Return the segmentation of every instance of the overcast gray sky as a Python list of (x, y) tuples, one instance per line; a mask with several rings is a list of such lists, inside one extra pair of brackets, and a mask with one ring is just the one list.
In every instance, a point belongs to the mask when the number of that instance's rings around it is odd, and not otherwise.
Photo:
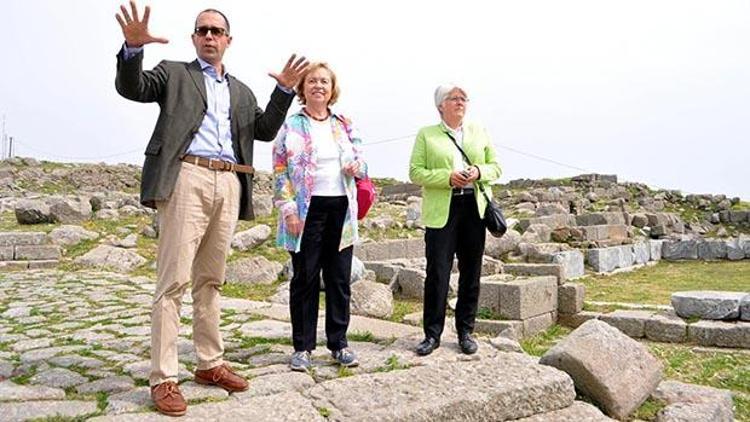
[[(249, 85), (264, 106), (275, 83), (266, 73), (278, 70), (293, 51), (332, 64), (343, 90), (338, 109), (351, 116), (362, 131), (372, 175), (406, 179), (409, 154), (416, 130), (439, 120), (431, 98), (435, 86), (447, 80), (464, 85), (470, 97), (469, 116), (487, 127), (496, 145), (505, 182), (517, 178), (565, 177), (589, 171), (617, 175), (622, 179), (692, 193), (724, 193), (750, 200), (750, 2), (746, 1), (452, 1), (247, 1), (151, 0), (151, 4), (151, 33), (170, 39), (170, 44), (146, 46), (145, 68), (151, 68), (163, 59), (194, 60), (195, 54), (189, 38), (196, 13), (209, 6), (226, 12), (235, 38), (224, 59), (229, 71)], [(3, 4), (5, 43), (0, 82), (0, 115), (7, 115), (7, 132), (16, 139), (17, 155), (60, 161), (94, 161), (139, 163), (157, 116), (158, 106), (134, 103), (119, 97), (114, 89), (115, 55), (124, 39), (114, 16), (121, 2), (109, 0), (54, 1), (6, 0)], [(270, 144), (258, 143), (255, 166), (270, 170)]]

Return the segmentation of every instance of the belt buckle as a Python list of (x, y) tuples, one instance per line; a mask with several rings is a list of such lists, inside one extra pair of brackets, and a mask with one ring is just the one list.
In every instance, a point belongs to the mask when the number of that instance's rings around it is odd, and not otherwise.
[(212, 170), (214, 169), (213, 165), (213, 161), (215, 161), (211, 158), (208, 158), (208, 164), (207, 168)]

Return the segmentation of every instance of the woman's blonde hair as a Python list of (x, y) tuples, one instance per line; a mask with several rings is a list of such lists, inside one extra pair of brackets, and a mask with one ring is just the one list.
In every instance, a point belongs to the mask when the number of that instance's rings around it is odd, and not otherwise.
[(304, 96), (304, 86), (307, 76), (312, 72), (320, 68), (327, 70), (331, 77), (331, 87), (332, 93), (328, 105), (334, 105), (339, 97), (340, 91), (337, 83), (337, 79), (336, 75), (327, 63), (323, 62), (316, 62), (310, 64), (304, 72), (296, 86), (295, 89), (300, 104), (304, 105), (306, 104), (306, 100)]

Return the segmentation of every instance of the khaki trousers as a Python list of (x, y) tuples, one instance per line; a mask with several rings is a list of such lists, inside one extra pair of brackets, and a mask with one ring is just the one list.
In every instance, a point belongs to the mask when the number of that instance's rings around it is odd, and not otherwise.
[(159, 241), (157, 257), (157, 284), (152, 308), (151, 347), (151, 372), (149, 381), (152, 386), (168, 381), (177, 382), (178, 368), (178, 358), (176, 344), (179, 330), (181, 299), (189, 283), (192, 279), (193, 316), (193, 339), (198, 361), (197, 368), (202, 370), (209, 369), (222, 364), (223, 344), (219, 329), (220, 319), (220, 288), (224, 282), (226, 257), (238, 218), (240, 195), (240, 184), (236, 173), (212, 170), (183, 162), (173, 193), (168, 200), (157, 202), (159, 221)]

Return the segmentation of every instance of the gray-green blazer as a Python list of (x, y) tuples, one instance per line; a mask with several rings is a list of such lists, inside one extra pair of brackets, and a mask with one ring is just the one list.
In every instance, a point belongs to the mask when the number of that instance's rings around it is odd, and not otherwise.
[[(150, 71), (142, 71), (143, 52), (127, 60), (122, 60), (122, 50), (117, 56), (117, 71), (115, 83), (118, 94), (128, 99), (140, 102), (157, 102), (160, 107), (160, 112), (154, 131), (146, 148), (141, 183), (141, 204), (155, 209), (155, 201), (168, 199), (173, 191), (179, 171), (180, 161), (203, 120), (207, 107), (204, 78), (198, 61), (187, 62), (163, 61)], [(253, 140), (272, 141), (283, 122), (295, 95), (285, 93), (277, 87), (272, 94), (265, 112), (258, 106), (255, 96), (247, 86), (229, 75), (231, 126), (233, 148), (239, 164), (253, 164)], [(237, 173), (241, 186), (241, 193), (239, 218), (246, 220), (254, 218), (252, 203), (252, 175)]]

